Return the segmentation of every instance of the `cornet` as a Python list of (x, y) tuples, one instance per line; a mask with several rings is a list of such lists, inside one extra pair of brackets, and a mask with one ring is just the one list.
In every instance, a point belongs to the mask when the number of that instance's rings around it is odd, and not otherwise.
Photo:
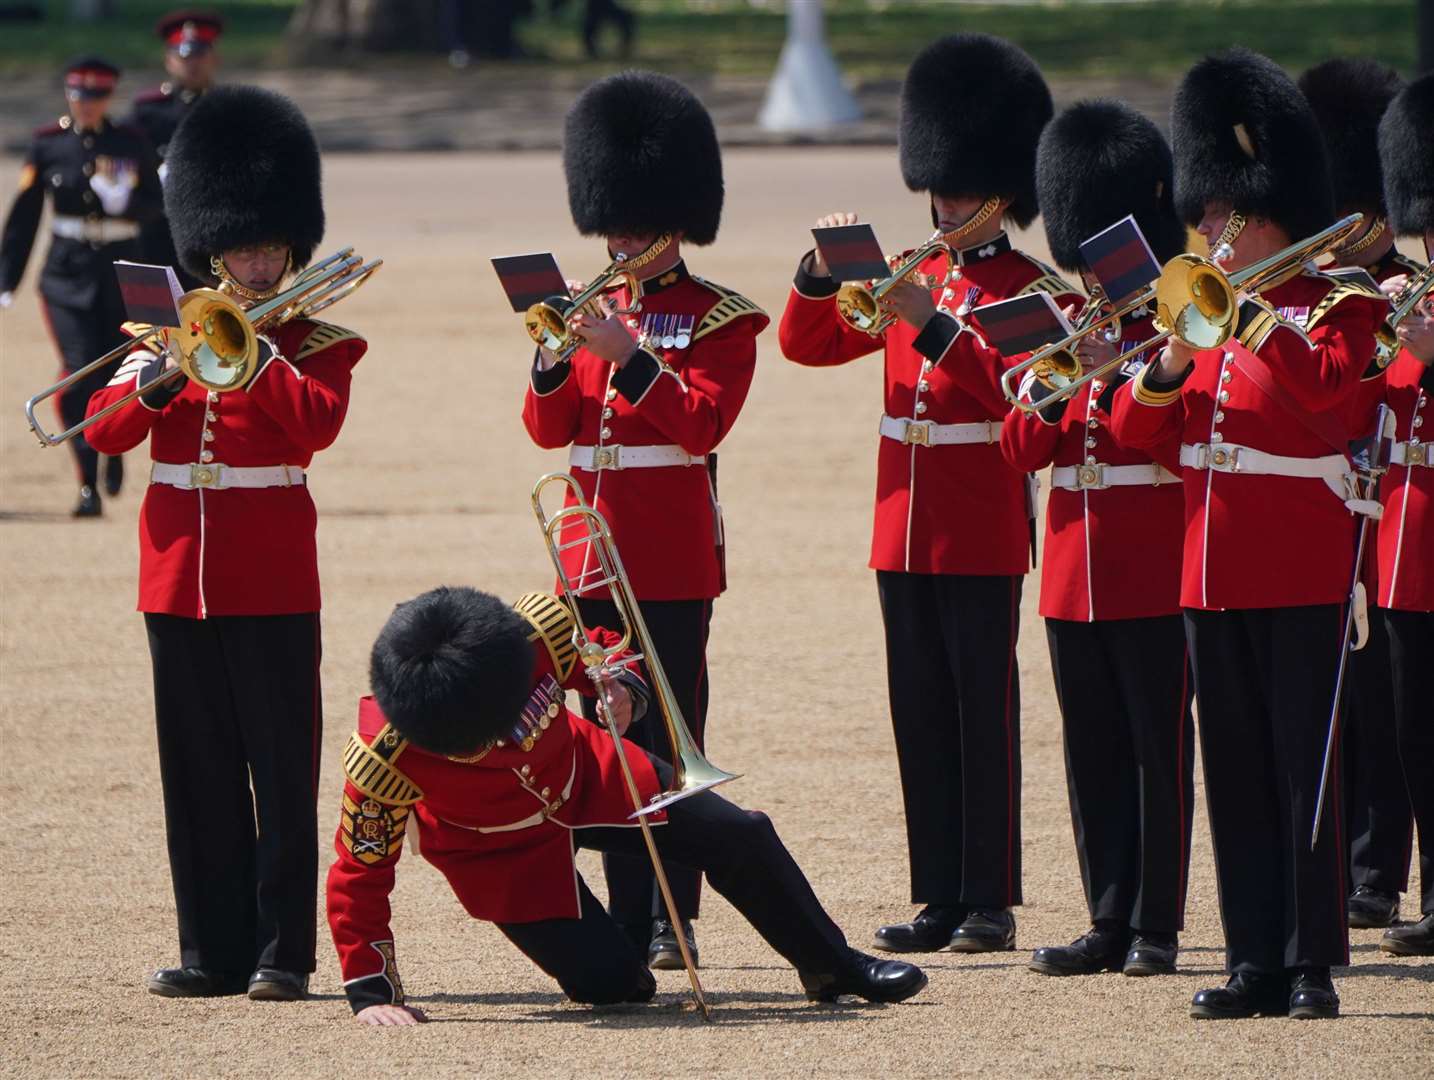
[(651, 262), (671, 244), (672, 234), (662, 234), (642, 253), (631, 258), (619, 253), (602, 272), (575, 297), (550, 296), (529, 306), (525, 312), (524, 323), (527, 333), (539, 345), (554, 353), (558, 361), (567, 361), (583, 345), (583, 338), (571, 327), (571, 320), (577, 314), (594, 303), (601, 295), (626, 285), (629, 298), (627, 306), (613, 308), (610, 314), (621, 315), (635, 314), (640, 308), (641, 284), (635, 272)]
[[(67, 441), (135, 399), (182, 374), (211, 392), (225, 392), (244, 388), (258, 371), (258, 334), (298, 317), (309, 317), (339, 302), (361, 285), (382, 265), (382, 259), (366, 264), (347, 247), (298, 274), (290, 286), (272, 298), (246, 310), (222, 287), (190, 290), (180, 298), (178, 327), (154, 327), (112, 350), (30, 398), (24, 407), (29, 425), (44, 446), (55, 446)], [(35, 414), (38, 405), (123, 355), (158, 345), (158, 351), (175, 355), (178, 365), (142, 388), (137, 388), (98, 412), (56, 435), (45, 430)]]
[(851, 282), (841, 285), (836, 296), (836, 308), (842, 320), (855, 329), (878, 337), (897, 319), (896, 314), (881, 309), (881, 300), (895, 285), (912, 277), (926, 260), (936, 254), (944, 255), (946, 262), (946, 271), (939, 282), (943, 285), (948, 280), (955, 265), (955, 257), (950, 246), (939, 231), (892, 270), (889, 276), (881, 280), (864, 283)]
[[(1005, 371), (1000, 379), (1003, 393), (1015, 408), (1030, 413), (1072, 396), (1085, 384), (1105, 377), (1130, 359), (1172, 337), (1189, 348), (1199, 350), (1221, 347), (1233, 334), (1237, 323), (1239, 294), (1254, 292), (1298, 265), (1312, 260), (1340, 245), (1358, 228), (1364, 216), (1356, 213), (1229, 276), (1214, 261), (1189, 253), (1178, 255), (1165, 264), (1157, 281), (1129, 301), (1059, 341), (1044, 347)], [(1069, 380), (1047, 381), (1054, 393), (1037, 402), (1022, 401), (1018, 392), (1020, 376), (1027, 370), (1042, 371), (1040, 366), (1069, 351), (1082, 338), (1107, 323), (1112, 323), (1153, 301), (1156, 309), (1154, 323), (1157, 333), (1105, 363)]]
[(1401, 347), (1396, 332), (1400, 323), (1413, 312), (1434, 287), (1434, 263), (1427, 265), (1417, 274), (1409, 278), (1404, 287), (1391, 299), (1392, 311), (1376, 332), (1376, 364), (1381, 370), (1387, 367), (1399, 354)]

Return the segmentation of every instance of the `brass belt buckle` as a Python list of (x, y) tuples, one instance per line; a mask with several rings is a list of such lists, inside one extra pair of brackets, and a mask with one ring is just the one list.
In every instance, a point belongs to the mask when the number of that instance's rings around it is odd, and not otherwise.
[(1077, 467), (1077, 477), (1078, 485), (1081, 489), (1104, 487), (1104, 464), (1084, 464)]
[(1428, 450), (1426, 444), (1405, 443), (1404, 457), (1406, 466), (1422, 466), (1429, 463)]
[(222, 488), (220, 478), (222, 466), (214, 463), (208, 464), (193, 463), (189, 465), (190, 473), (190, 486), (196, 489), (205, 488), (218, 489)]
[(593, 470), (621, 470), (621, 445), (595, 447), (593, 451)]
[(932, 422), (928, 420), (916, 420), (908, 418), (903, 418), (904, 427), (902, 440), (904, 444), (926, 446), (931, 446), (931, 432)]
[(1221, 468), (1232, 462), (1232, 456), (1226, 448), (1222, 447), (1212, 447), (1207, 450), (1210, 467)]

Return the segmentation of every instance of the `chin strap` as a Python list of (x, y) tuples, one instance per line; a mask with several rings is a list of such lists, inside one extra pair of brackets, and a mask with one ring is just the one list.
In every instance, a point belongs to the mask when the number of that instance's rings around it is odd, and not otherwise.
[(976, 212), (962, 224), (953, 230), (942, 235), (941, 239), (948, 245), (955, 246), (957, 242), (983, 226), (1000, 210), (1001, 200), (997, 195), (988, 198)]
[(1337, 249), (1335, 253), (1337, 260), (1343, 263), (1347, 263), (1354, 257), (1371, 247), (1384, 233), (1387, 225), (1385, 216), (1376, 216), (1362, 238), (1346, 247)]
[(212, 255), (210, 261), (210, 272), (221, 281), (221, 289), (251, 303), (260, 302), (270, 299), (279, 293), (292, 265), (292, 253), (287, 257), (284, 268), (273, 286), (267, 290), (259, 291), (250, 289), (240, 283), (234, 278), (220, 255)]
[(1214, 262), (1222, 264), (1230, 259), (1233, 255), (1233, 244), (1246, 226), (1246, 218), (1238, 212), (1232, 212), (1222, 232), (1211, 249), (1211, 257)]

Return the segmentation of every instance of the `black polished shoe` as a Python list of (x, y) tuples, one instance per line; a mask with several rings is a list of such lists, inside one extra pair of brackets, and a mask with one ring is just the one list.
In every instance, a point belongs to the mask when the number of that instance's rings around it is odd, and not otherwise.
[(247, 994), (252, 1001), (292, 1001), (301, 1000), (307, 997), (308, 975), (304, 973), (286, 971), (273, 968), (262, 967), (255, 971), (248, 981)]
[(1282, 976), (1239, 972), (1232, 976), (1224, 987), (1201, 990), (1193, 996), (1190, 1017), (1197, 1019), (1237, 1019), (1263, 1015), (1286, 1015), (1289, 1005), (1288, 986)]
[(1333, 1019), (1339, 1017), (1339, 999), (1332, 982), (1328, 968), (1305, 968), (1292, 973), (1288, 1006), (1288, 1016), (1297, 1019)]
[(167, 997), (211, 997), (243, 994), (246, 989), (246, 977), (241, 973), (227, 973), (213, 972), (195, 967), (158, 969), (147, 980), (146, 987), (150, 993)]
[(1037, 973), (1054, 976), (1085, 975), (1108, 971), (1121, 971), (1129, 941), (1129, 931), (1104, 927), (1094, 927), (1067, 946), (1043, 947), (1035, 950), (1028, 968)]
[(965, 907), (957, 905), (933, 905), (926, 906), (911, 922), (882, 926), (875, 934), (874, 947), (887, 952), (934, 952), (945, 948), (950, 944), (952, 935), (965, 919), (968, 913)]
[(80, 490), (78, 502), (72, 512), (72, 517), (80, 518), (102, 517), (102, 507), (100, 497), (90, 485), (83, 485)]
[(1379, 946), (1382, 951), (1396, 956), (1434, 956), (1434, 912), (1425, 916), (1419, 921), (1410, 925), (1394, 927), (1386, 931), (1381, 940)]
[[(672, 924), (663, 918), (653, 921), (652, 935), (648, 948), (648, 966), (653, 969), (666, 970), (683, 970), (685, 966)], [(684, 921), (681, 927), (694, 967), (700, 967), (699, 956), (691, 921)]]
[(949, 947), (953, 952), (974, 953), (1014, 950), (1016, 925), (1014, 915), (1010, 909), (1005, 909), (973, 910), (952, 935)]
[(123, 457), (117, 455), (106, 457), (104, 472), (104, 486), (105, 494), (112, 497), (120, 494), (123, 485), (124, 469)]
[(1139, 977), (1176, 973), (1176, 960), (1178, 953), (1178, 937), (1174, 934), (1154, 934), (1136, 932), (1132, 940), (1122, 968), (1124, 975)]
[(1399, 894), (1362, 885), (1355, 888), (1348, 900), (1348, 927), (1357, 929), (1390, 927), (1397, 920), (1399, 912)]
[(873, 1002), (896, 1003), (911, 997), (927, 986), (927, 976), (918, 966), (904, 961), (879, 959), (851, 949), (851, 962), (843, 972), (827, 975), (816, 975), (802, 971), (799, 976), (807, 997), (811, 1001), (834, 1002), (844, 995), (854, 995)]

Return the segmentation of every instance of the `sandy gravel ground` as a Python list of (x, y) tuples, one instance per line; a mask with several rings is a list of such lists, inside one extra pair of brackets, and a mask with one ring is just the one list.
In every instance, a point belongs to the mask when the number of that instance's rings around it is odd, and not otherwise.
[[(15, 308), (0, 320), (0, 632), (5, 832), (0, 878), (1, 1072), (19, 1076), (538, 1076), (969, 1075), (1428, 1076), (1434, 1073), (1434, 963), (1393, 960), (1376, 951), (1377, 931), (1354, 932), (1353, 964), (1339, 979), (1346, 1017), (1323, 1025), (1271, 1020), (1197, 1026), (1185, 1014), (1193, 990), (1221, 980), (1222, 942), (1202, 795), (1198, 812), (1181, 974), (1169, 978), (1051, 980), (1025, 970), (1030, 948), (1069, 940), (1086, 925), (1067, 808), (1058, 723), (1032, 580), (1027, 583), (1022, 647), (1025, 895), (1016, 954), (930, 958), (931, 987), (909, 1005), (822, 1007), (806, 1003), (793, 974), (719, 898), (709, 898), (700, 927), (705, 980), (719, 1020), (709, 1027), (683, 1008), (685, 977), (664, 972), (656, 1005), (599, 1012), (572, 1006), (491, 928), (469, 920), (430, 866), (408, 857), (399, 872), (394, 921), (406, 986), (435, 1022), (403, 1031), (362, 1029), (351, 1023), (324, 928), (312, 1001), (296, 1005), (161, 1000), (142, 991), (144, 974), (176, 959), (142, 622), (134, 610), (136, 481), (98, 523), (71, 523), (72, 482), (65, 451), (39, 449), (21, 419), (20, 402), (49, 378), (55, 363), (36, 310), (32, 275)], [(511, 598), (551, 577), (526, 501), (532, 480), (563, 461), (528, 444), (518, 418), (529, 348), (486, 263), (490, 255), (555, 248), (569, 276), (594, 273), (602, 251), (572, 234), (554, 155), (339, 157), (328, 161), (329, 241), (387, 257), (387, 270), (334, 316), (369, 336), (345, 433), (314, 469), (325, 592), (325, 732), (320, 814), (326, 834), (336, 819), (343, 746), (364, 681), (368, 645), (392, 604), (438, 582), (474, 583)], [(726, 791), (745, 805), (767, 809), (838, 921), (861, 946), (878, 924), (909, 916), (902, 816), (885, 696), (875, 585), (866, 565), (880, 380), (877, 360), (816, 372), (782, 362), (769, 330), (748, 407), (722, 452), (732, 585), (713, 622), (711, 757), (745, 777)], [(793, 262), (818, 211), (860, 209), (892, 249), (926, 235), (925, 207), (901, 188), (891, 149), (730, 152), (726, 228), (714, 249), (692, 253), (695, 268), (779, 313)], [(583, 863), (589, 882), (602, 889), (596, 863)]]

